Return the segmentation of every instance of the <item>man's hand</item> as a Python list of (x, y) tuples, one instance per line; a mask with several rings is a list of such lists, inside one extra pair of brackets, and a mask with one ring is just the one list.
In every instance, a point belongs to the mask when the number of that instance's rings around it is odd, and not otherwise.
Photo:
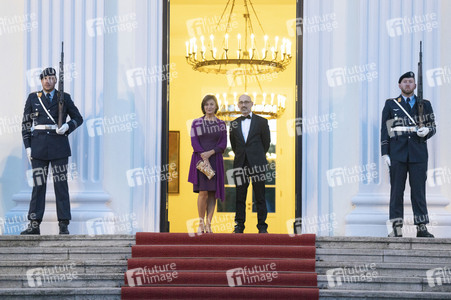
[(26, 151), (27, 157), (29, 161), (29, 162), (31, 166), (31, 159), (32, 161), (31, 152), (31, 148), (29, 147), (25, 149), (27, 150)]
[(56, 129), (56, 133), (60, 135), (61, 135), (65, 134), (68, 130), (69, 129), (69, 125), (66, 123), (64, 124), (59, 128)]
[(425, 137), (430, 131), (428, 127), (423, 127), (419, 129), (418, 128), (417, 135), (420, 137)]
[(384, 160), (385, 164), (389, 167), (391, 166), (391, 161), (389, 155), (383, 155), (382, 157)]

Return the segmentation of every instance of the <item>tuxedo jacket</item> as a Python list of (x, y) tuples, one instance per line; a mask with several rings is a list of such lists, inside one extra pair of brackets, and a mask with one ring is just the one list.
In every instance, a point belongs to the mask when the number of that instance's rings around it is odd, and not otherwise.
[(231, 146), (235, 154), (234, 163), (233, 168), (244, 167), (245, 160), (247, 159), (250, 167), (261, 166), (267, 165), (266, 154), (270, 145), (270, 132), (268, 124), (268, 120), (253, 113), (247, 139), (245, 142), (242, 132), (242, 118), (240, 117), (232, 121), (230, 125), (230, 134), (229, 134)]
[[(394, 132), (390, 129), (400, 126), (417, 126), (419, 121), (418, 110), (418, 100), (415, 95), (416, 101), (409, 114), (414, 119), (415, 123), (413, 123), (398, 105), (391, 99), (387, 99), (382, 113), (381, 136), (381, 151), (382, 155), (388, 154), (391, 160), (403, 162), (427, 162), (428, 158), (427, 140), (433, 136), (436, 132), (435, 118), (431, 104), (429, 100), (423, 100), (424, 106), (424, 125), (430, 129), (429, 133), (423, 138), (418, 136), (416, 132)], [(396, 100), (407, 112), (410, 105), (406, 103), (401, 94)]]
[[(57, 134), (55, 130), (32, 130), (33, 123), (36, 125), (56, 125), (47, 114), (44, 110), (47, 110), (57, 124), (58, 121), (59, 111), (58, 105), (60, 92), (56, 91), (51, 103), (47, 98), (44, 91), (30, 93), (26, 101), (23, 115), (22, 128), (22, 135), (25, 148), (31, 147), (31, 154), (32, 158), (44, 160), (51, 160), (63, 158), (71, 156), (71, 151), (68, 139), (68, 135), (83, 123), (83, 119), (79, 111), (72, 100), (70, 94), (64, 93), (63, 120), (63, 124), (66, 123), (67, 117), (70, 116), (70, 121), (67, 122), (69, 128), (64, 135)], [(41, 104), (38, 98), (39, 92), (44, 108)]]

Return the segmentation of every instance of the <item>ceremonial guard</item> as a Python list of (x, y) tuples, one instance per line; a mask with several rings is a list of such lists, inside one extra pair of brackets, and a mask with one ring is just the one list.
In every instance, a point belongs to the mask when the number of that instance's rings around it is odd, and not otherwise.
[(428, 160), (427, 140), (433, 136), (436, 132), (435, 118), (430, 101), (422, 99), (422, 89), (420, 90), (420, 77), (419, 82), (418, 97), (414, 93), (416, 86), (414, 72), (407, 72), (400, 77), (398, 82), (401, 94), (398, 98), (387, 99), (382, 113), (381, 136), (381, 151), (384, 161), (389, 168), (391, 189), (390, 196), (389, 217), (394, 230), (388, 236), (402, 237), (403, 218), (404, 216), (403, 199), (407, 174), (409, 174), (409, 182), (411, 189), (411, 200), (414, 217), (414, 223), (417, 227), (417, 237), (435, 237), (425, 228), (429, 221), (426, 199), (426, 179)]
[[(32, 167), (33, 181), (34, 182), (28, 214), (29, 226), (20, 234), (40, 234), (40, 224), (43, 218), (45, 207), (45, 199), (47, 178), (50, 170), (53, 177), (57, 215), (59, 223), (59, 234), (69, 234), (68, 225), (71, 219), (70, 204), (67, 179), (68, 165), (68, 158), (71, 154), (68, 135), (83, 123), (83, 119), (69, 94), (63, 92), (62, 81), (56, 91), (55, 86), (57, 81), (56, 72), (54, 68), (46, 68), (40, 75), (43, 90), (29, 94), (23, 113), (22, 134), (27, 156)], [(66, 123), (67, 116), (71, 119)], [(60, 75), (60, 81), (64, 78)]]

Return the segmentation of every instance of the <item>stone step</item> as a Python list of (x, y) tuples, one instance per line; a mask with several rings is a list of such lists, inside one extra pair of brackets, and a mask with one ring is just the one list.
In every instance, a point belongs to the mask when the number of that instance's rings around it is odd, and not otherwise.
[(62, 247), (41, 247), (37, 246), (29, 247), (23, 246), (25, 247), (0, 247), (0, 261), (23, 260), (46, 260), (50, 261), (61, 260), (70, 260), (85, 259), (89, 260), (96, 259), (115, 259), (119, 260), (131, 257), (131, 247), (115, 247), (111, 246), (107, 247), (78, 247), (74, 246)]
[(124, 273), (109, 273), (87, 274), (79, 274), (75, 271), (48, 275), (44, 276), (28, 276), (24, 274), (4, 274), (0, 275), (0, 289), (17, 288), (85, 288), (108, 287), (121, 287), (124, 283)]
[(91, 274), (114, 273), (124, 273), (127, 269), (127, 260), (106, 260), (81, 260), (49, 261), (4, 261), (0, 262), (0, 274), (25, 274), (28, 270), (36, 268), (54, 268), (55, 266), (60, 269), (72, 264), (74, 265), (74, 270), (76, 270), (78, 274)]
[(98, 235), (94, 236), (88, 235), (0, 235), (0, 248), (5, 247), (60, 247), (112, 247), (127, 247), (135, 244), (135, 235)]
[(415, 250), (381, 249), (344, 249), (318, 248), (316, 254), (317, 261), (356, 261), (373, 263), (388, 262), (394, 262), (417, 263), (421, 260), (421, 263), (438, 263), (446, 264), (451, 262), (451, 250), (445, 250), (441, 251), (437, 250)]
[(426, 277), (394, 277), (374, 276), (370, 273), (363, 273), (356, 276), (351, 275), (337, 276), (318, 275), (318, 286), (320, 289), (341, 290), (357, 290), (400, 291), (423, 292), (451, 292), (451, 286), (450, 282), (440, 282), (440, 285), (435, 281), (430, 284)]
[(31, 299), (34, 300), (106, 300), (121, 300), (121, 288), (101, 287), (97, 288), (32, 288), (10, 289), (0, 289), (0, 299), (17, 300)]
[(379, 276), (400, 277), (427, 277), (426, 273), (428, 270), (446, 267), (442, 264), (438, 264), (418, 263), (414, 264), (408, 263), (376, 263), (360, 262), (356, 261), (352, 262), (328, 261), (317, 261), (316, 264), (316, 272), (321, 275), (325, 275), (328, 270), (339, 268), (343, 268), (361, 270), (367, 270), (371, 271), (375, 270)]
[(439, 238), (430, 239), (428, 238), (405, 238), (361, 237), (316, 237), (316, 244), (317, 248), (324, 249), (326, 248), (331, 249), (384, 249), (414, 250), (445, 250), (451, 251), (451, 239)]
[(379, 299), (383, 300), (404, 299), (426, 300), (433, 299), (451, 299), (451, 293), (447, 292), (422, 292), (392, 291), (378, 291), (368, 290), (364, 291), (360, 290), (333, 290), (319, 289), (319, 300), (341, 300), (345, 299), (360, 300), (366, 300), (370, 299), (375, 300)]

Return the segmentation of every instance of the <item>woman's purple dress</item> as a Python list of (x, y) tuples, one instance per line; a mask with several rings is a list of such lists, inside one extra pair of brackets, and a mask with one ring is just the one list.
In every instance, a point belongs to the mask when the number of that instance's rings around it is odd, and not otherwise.
[[(188, 181), (193, 183), (193, 192), (206, 191), (215, 191), (215, 198), (218, 199), (224, 200), (224, 170), (222, 153), (223, 153), (227, 145), (227, 129), (224, 121), (217, 119), (213, 121), (204, 120), (204, 116), (193, 121), (191, 129), (191, 140), (193, 148), (193, 153), (191, 161)], [(210, 181), (204, 174), (197, 170), (196, 165), (198, 161), (202, 160), (200, 153), (214, 149), (215, 155), (210, 156), (209, 161), (216, 174)]]

